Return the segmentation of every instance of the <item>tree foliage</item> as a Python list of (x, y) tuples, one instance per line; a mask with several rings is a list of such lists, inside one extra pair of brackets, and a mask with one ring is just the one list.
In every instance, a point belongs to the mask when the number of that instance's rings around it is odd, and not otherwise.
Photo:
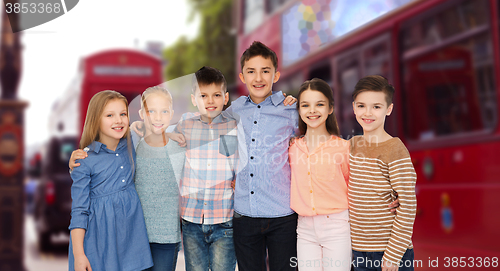
[(191, 17), (200, 16), (200, 28), (197, 37), (192, 40), (189, 40), (183, 36), (177, 40), (175, 44), (165, 49), (163, 55), (167, 62), (167, 66), (165, 70), (165, 77), (169, 80), (195, 72), (203, 66), (211, 66), (217, 68), (223, 72), (229, 84), (233, 83), (235, 78), (235, 58), (236, 36), (232, 33), (233, 25), (232, 20), (233, 4), (233, 0), (188, 0), (192, 9)]

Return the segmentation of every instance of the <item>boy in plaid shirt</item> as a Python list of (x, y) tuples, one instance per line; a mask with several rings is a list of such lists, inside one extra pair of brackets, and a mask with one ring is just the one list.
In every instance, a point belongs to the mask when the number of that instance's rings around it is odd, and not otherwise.
[(221, 114), (223, 107), (228, 101), (229, 97), (226, 91), (226, 82), (223, 75), (219, 70), (209, 67), (203, 67), (194, 74), (193, 79), (191, 99), (194, 106), (198, 107), (199, 113), (185, 113), (175, 128), (175, 132), (184, 135), (187, 146), (185, 165), (180, 187), (181, 203), (182, 230), (186, 270), (207, 270), (220, 271), (235, 270), (236, 262), (233, 240), (232, 220), (233, 216), (233, 191), (232, 184), (235, 179), (235, 167), (237, 160), (237, 120)]

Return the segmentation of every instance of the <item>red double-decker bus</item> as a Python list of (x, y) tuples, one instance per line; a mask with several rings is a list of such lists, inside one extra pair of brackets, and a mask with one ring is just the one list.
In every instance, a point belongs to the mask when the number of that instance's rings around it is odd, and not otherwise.
[[(396, 88), (393, 115), (386, 120), (386, 129), (391, 135), (401, 137), (409, 150), (418, 176), (416, 189), (418, 205), (413, 237), (416, 259), (421, 261), (422, 270), (440, 270), (447, 267), (460, 267), (471, 270), (483, 267), (492, 267), (494, 257), (499, 257), (500, 197), (500, 129), (498, 125), (500, 88), (498, 80), (500, 76), (500, 3), (496, 0), (369, 0), (248, 0), (235, 2), (237, 15), (238, 58), (255, 39), (265, 43), (278, 54), (281, 77), (273, 89), (296, 95), (302, 81), (317, 77), (329, 82), (333, 88), (336, 102), (336, 113), (343, 138), (363, 133), (352, 111), (352, 92), (357, 81), (367, 75), (378, 74), (388, 78)], [(244, 95), (248, 94), (244, 85), (238, 85), (238, 93)]]
[(82, 130), (89, 101), (96, 93), (105, 90), (116, 90), (125, 96), (130, 103), (135, 98), (140, 95), (146, 88), (158, 85), (163, 82), (162, 68), (162, 60), (155, 56), (141, 51), (126, 49), (116, 49), (96, 53), (86, 57), (81, 60), (79, 69), (76, 77), (68, 89), (56, 103), (53, 108), (53, 112), (50, 118), (50, 132), (51, 136), (68, 135), (80, 137)]

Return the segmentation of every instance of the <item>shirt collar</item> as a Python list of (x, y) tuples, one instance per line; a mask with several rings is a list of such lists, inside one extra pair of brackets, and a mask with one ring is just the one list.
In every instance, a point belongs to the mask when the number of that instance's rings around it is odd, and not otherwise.
[[(107, 150), (107, 146), (104, 144), (98, 141), (94, 141), (87, 147), (88, 149), (88, 151), (93, 151), (97, 154), (99, 153), (101, 149), (103, 150)], [(127, 139), (125, 138), (121, 138), (119, 142), (115, 151), (115, 152), (126, 146), (127, 142)]]
[[(225, 111), (222, 111), (219, 115), (214, 118), (210, 124), (215, 124), (225, 122), (227, 122), (227, 117), (223, 116), (223, 114), (221, 114)], [(209, 124), (201, 119), (201, 115), (199, 112), (195, 112), (192, 117), (189, 117), (189, 119), (199, 120), (200, 121), (204, 123), (205, 123)]]
[(304, 136), (300, 136), (299, 138), (296, 138), (294, 144), (297, 144), (297, 147), (303, 151), (305, 153), (311, 153), (319, 151), (322, 148), (330, 146), (328, 145), (334, 144), (334, 141), (338, 139), (338, 137), (331, 135), (329, 139), (325, 142), (324, 143), (319, 145), (317, 149), (313, 150), (312, 152), (308, 150), (307, 144), (306, 144)]
[[(273, 105), (276, 106), (277, 106), (282, 103), (285, 99), (285, 98), (283, 95), (282, 91), (277, 91), (279, 92), (273, 92), (273, 94), (265, 99), (262, 103), (266, 102), (266, 101), (270, 100)], [(256, 103), (251, 100), (250, 95), (249, 94), (247, 97), (247, 102)]]

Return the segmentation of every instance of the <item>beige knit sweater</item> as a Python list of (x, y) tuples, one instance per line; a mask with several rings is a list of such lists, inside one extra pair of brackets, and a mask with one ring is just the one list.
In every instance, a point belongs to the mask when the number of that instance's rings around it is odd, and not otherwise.
[[(407, 249), (412, 248), (412, 233), (416, 210), (416, 199), (415, 192), (416, 174), (408, 151), (399, 138), (393, 138), (381, 143), (370, 143), (361, 136), (351, 138), (350, 171), (350, 176), (348, 192), (352, 243), (352, 249), (358, 251), (384, 251), (383, 260), (398, 264)], [(395, 192), (397, 192), (400, 204), (395, 215), (389, 211), (388, 205), (395, 199)]]

